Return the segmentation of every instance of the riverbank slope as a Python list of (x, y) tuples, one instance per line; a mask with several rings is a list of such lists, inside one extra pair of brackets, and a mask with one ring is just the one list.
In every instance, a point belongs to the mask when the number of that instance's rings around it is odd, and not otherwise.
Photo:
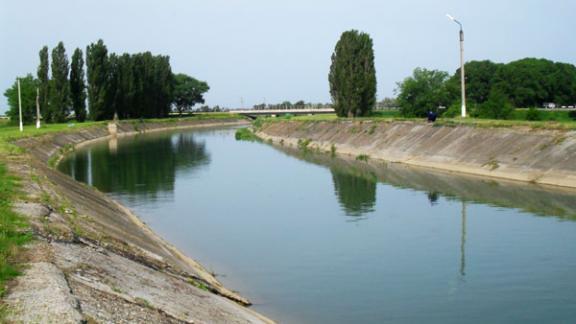
[(23, 275), (17, 278), (4, 301), (13, 310), (8, 319), (17, 322), (43, 322), (76, 323), (84, 321), (124, 323), (135, 322), (189, 323), (198, 322), (243, 323), (271, 322), (270, 320), (241, 305), (249, 305), (249, 301), (224, 287), (209, 271), (158, 236), (126, 208), (91, 187), (77, 182), (52, 168), (62, 155), (78, 146), (97, 140), (108, 139), (114, 141), (111, 130), (117, 137), (160, 130), (247, 124), (244, 120), (233, 119), (207, 120), (174, 120), (151, 122), (124, 122), (112, 128), (102, 125), (70, 132), (20, 139), (16, 144), (27, 152), (7, 162), (11, 174), (19, 176), (22, 191), (21, 198), (12, 205), (15, 210), (26, 217), (36, 238), (22, 258), (27, 265)]
[(293, 146), (305, 150), (316, 150), (352, 156), (362, 160), (370, 159), (484, 176), (548, 185), (576, 188), (576, 131), (571, 130), (530, 128), (531, 127), (476, 127), (468, 125), (440, 125), (416, 121), (372, 121), (368, 120), (302, 121), (288, 121), (266, 122), (256, 129), (256, 134), (261, 138), (276, 144)]

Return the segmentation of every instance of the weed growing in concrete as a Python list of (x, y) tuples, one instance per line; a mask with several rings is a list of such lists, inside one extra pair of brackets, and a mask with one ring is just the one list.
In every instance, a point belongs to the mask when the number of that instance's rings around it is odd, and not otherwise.
[(332, 144), (330, 150), (331, 157), (333, 158), (335, 157), (337, 152), (336, 153), (336, 148), (334, 144)]
[(364, 154), (361, 154), (356, 157), (356, 160), (361, 161), (367, 162), (369, 160), (369, 156)]
[(248, 128), (241, 128), (237, 130), (235, 134), (235, 139), (241, 141), (255, 141), (259, 140), (257, 136)]
[(309, 146), (311, 142), (311, 139), (299, 139), (297, 143), (298, 148), (303, 151), (307, 152), (309, 150)]

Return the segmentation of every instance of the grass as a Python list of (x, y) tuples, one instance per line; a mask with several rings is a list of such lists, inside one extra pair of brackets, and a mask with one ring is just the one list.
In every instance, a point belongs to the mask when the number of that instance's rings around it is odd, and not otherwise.
[(253, 132), (251, 129), (247, 128), (240, 128), (236, 130), (235, 134), (235, 138), (236, 140), (245, 141), (258, 141), (259, 139)]
[(356, 160), (359, 161), (367, 162), (369, 160), (369, 156), (365, 154), (361, 154), (357, 156), (356, 155)]
[[(524, 127), (536, 129), (567, 130), (565, 131), (576, 130), (576, 120), (570, 118), (569, 112), (561, 111), (541, 111), (541, 116), (542, 120), (536, 121), (530, 121), (524, 120), (528, 110), (517, 109), (513, 114), (512, 119), (504, 120), (485, 119), (475, 118), (444, 118), (440, 117), (433, 125), (440, 126), (456, 127), (461, 125), (482, 128), (501, 128)], [(385, 111), (381, 112), (375, 112), (371, 117), (344, 118), (340, 118), (333, 114), (326, 114), (307, 116), (295, 116), (290, 120), (306, 122), (319, 122), (366, 121), (385, 122), (404, 121), (417, 122), (425, 124), (426, 122), (425, 118), (415, 118), (401, 117), (397, 111)], [(272, 118), (259, 118), (258, 125), (260, 128), (262, 123), (282, 121), (286, 119)]]
[(24, 132), (20, 132), (18, 126), (13, 125), (6, 121), (0, 121), (0, 156), (15, 155), (23, 153), (23, 150), (12, 143), (12, 142), (22, 138), (33, 137), (39, 136), (50, 133), (75, 131), (79, 129), (100, 125), (105, 125), (107, 122), (89, 122), (79, 123), (57, 124), (44, 124), (41, 129), (36, 129), (34, 125), (24, 125)]
[[(8, 174), (5, 164), (0, 161), (0, 296), (4, 295), (6, 281), (18, 275), (20, 270), (14, 259), (22, 245), (31, 240), (31, 235), (26, 232), (27, 224), (23, 217), (12, 211), (12, 201), (17, 192), (17, 179)], [(2, 317), (1, 310), (0, 312), (0, 320)]]

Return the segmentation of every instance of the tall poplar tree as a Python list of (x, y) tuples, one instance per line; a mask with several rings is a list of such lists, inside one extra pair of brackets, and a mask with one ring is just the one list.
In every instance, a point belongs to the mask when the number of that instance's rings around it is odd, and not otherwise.
[(376, 102), (376, 79), (374, 63), (373, 42), (368, 34), (359, 32), (355, 30), (351, 30), (343, 33), (334, 50), (329, 76), (330, 91), (332, 98), (334, 107), (338, 116), (343, 117), (348, 117), (365, 116), (369, 114)]
[(69, 63), (66, 54), (63, 42), (59, 42), (52, 52), (52, 62), (51, 66), (52, 74), (52, 78), (50, 82), (49, 110), (52, 114), (46, 120), (52, 122), (64, 122), (70, 111), (70, 87), (68, 78), (69, 72)]
[(70, 76), (70, 91), (73, 110), (77, 121), (82, 122), (86, 119), (86, 87), (84, 77), (84, 62), (82, 50), (78, 47), (74, 52), (72, 58)]
[(109, 97), (107, 94), (107, 84), (109, 76), (108, 61), (108, 51), (101, 38), (97, 43), (93, 43), (88, 46), (86, 50), (87, 79), (88, 83), (88, 90), (89, 112), (91, 119), (96, 120), (100, 120), (106, 118), (111, 118), (113, 114), (106, 111), (107, 101)]
[(44, 46), (39, 53), (40, 63), (38, 68), (37, 73), (39, 92), (39, 99), (40, 109), (42, 114), (44, 118), (50, 117), (51, 115), (49, 112), (48, 102), (49, 90), (49, 60), (48, 47)]

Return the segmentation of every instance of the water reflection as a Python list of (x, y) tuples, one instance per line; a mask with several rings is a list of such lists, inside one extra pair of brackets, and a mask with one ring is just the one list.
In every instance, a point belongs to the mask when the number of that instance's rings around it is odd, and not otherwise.
[[(136, 195), (154, 197), (159, 194), (172, 195), (177, 171), (188, 171), (210, 163), (210, 158), (203, 142), (198, 142), (191, 133), (169, 134), (155, 134), (151, 136), (143, 135), (118, 139), (114, 138), (107, 142), (91, 146), (85, 149), (81, 149), (60, 164), (59, 169), (65, 173), (71, 175), (74, 179), (96, 187), (105, 192), (118, 192)], [(141, 163), (145, 160), (151, 160), (155, 163)]]
[(460, 273), (462, 280), (463, 280), (466, 274), (466, 253), (465, 255), (466, 249), (466, 202), (462, 201), (461, 218), (462, 216), (461, 224), (461, 228), (460, 261)]
[[(333, 174), (350, 174), (363, 179), (369, 179), (401, 188), (407, 188), (424, 192), (432, 205), (438, 204), (440, 196), (450, 200), (454, 199), (463, 201), (476, 202), (494, 206), (519, 209), (542, 216), (556, 216), (563, 219), (576, 220), (576, 193), (573, 189), (553, 188), (510, 181), (492, 179), (432, 170), (408, 166), (400, 164), (379, 162), (378, 161), (360, 162), (352, 159), (334, 158), (327, 154), (309, 152), (305, 154), (299, 150), (287, 147), (276, 147), (277, 149), (290, 156), (309, 162), (325, 166), (330, 169)], [(353, 189), (354, 181), (339, 182), (338, 192), (351, 192), (359, 189)], [(339, 199), (341, 203), (346, 202), (353, 199)], [(346, 190), (343, 186), (351, 186), (350, 190)]]
[(376, 188), (377, 184), (375, 178), (358, 176), (336, 169), (331, 170), (334, 186), (334, 190), (343, 209), (348, 216), (353, 216), (357, 217), (369, 212), (373, 212), (376, 199)]
[(438, 202), (439, 196), (438, 192), (434, 191), (431, 191), (427, 193), (427, 196), (429, 201), (432, 206), (436, 205)]

